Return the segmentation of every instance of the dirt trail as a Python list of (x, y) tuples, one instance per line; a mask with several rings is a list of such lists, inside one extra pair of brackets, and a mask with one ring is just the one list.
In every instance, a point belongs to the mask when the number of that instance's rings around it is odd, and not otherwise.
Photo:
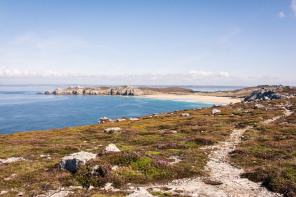
[[(244, 133), (244, 132), (253, 127), (247, 127), (243, 129), (235, 129), (227, 140), (216, 145), (204, 147), (203, 149), (213, 150), (212, 151), (209, 156), (209, 160), (206, 165), (205, 170), (209, 172), (208, 180), (221, 182), (223, 184), (217, 185), (212, 185), (204, 183), (203, 178), (186, 179), (176, 180), (170, 183), (163, 185), (150, 185), (141, 189), (152, 189), (152, 191), (161, 191), (161, 187), (167, 187), (166, 192), (174, 194), (184, 195), (189, 196), (197, 196), (204, 197), (208, 196), (215, 197), (217, 196), (222, 197), (235, 197), (233, 196), (244, 197), (248, 196), (251, 197), (273, 197), (282, 196), (281, 194), (275, 193), (269, 191), (258, 183), (252, 182), (245, 178), (241, 178), (240, 175), (245, 171), (242, 169), (234, 166), (229, 163), (228, 156), (231, 151), (235, 150), (236, 146), (241, 142), (241, 137)], [(264, 121), (263, 124), (267, 124), (272, 122), (280, 118), (282, 116), (278, 116), (271, 119)], [(288, 116), (292, 114), (292, 112), (285, 109), (284, 116)], [(143, 196), (150, 196), (148, 195), (140, 195)]]

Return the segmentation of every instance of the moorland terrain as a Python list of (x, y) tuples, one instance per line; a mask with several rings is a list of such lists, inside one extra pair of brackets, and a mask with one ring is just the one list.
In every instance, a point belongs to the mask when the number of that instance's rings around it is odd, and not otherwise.
[[(296, 105), (296, 88), (286, 87), (257, 87), (243, 96), (235, 90), (232, 94), (224, 92), (224, 96), (240, 96), (246, 98), (243, 102), (221, 106), (216, 106), (197, 109), (183, 110), (134, 118), (123, 117), (115, 120), (104, 119), (98, 124), (42, 131), (29, 131), (4, 135), (0, 135), (0, 191), (2, 196), (116, 196), (248, 196), (296, 196)], [(88, 154), (92, 157), (75, 157), (75, 153)], [(215, 96), (223, 96), (221, 92)]]

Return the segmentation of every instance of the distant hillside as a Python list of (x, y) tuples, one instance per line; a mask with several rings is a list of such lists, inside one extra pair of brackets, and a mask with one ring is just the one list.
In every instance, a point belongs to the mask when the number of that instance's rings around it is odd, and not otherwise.
[(277, 93), (281, 93), (296, 94), (296, 88), (287, 86), (280, 86), (282, 85), (276, 86), (269, 86), (265, 85), (263, 86), (249, 87), (237, 90), (230, 91), (226, 91), (208, 92), (201, 92), (197, 93), (198, 95), (209, 96), (229, 97), (242, 98), (244, 98), (251, 95), (254, 91), (263, 90), (269, 90), (273, 91)]

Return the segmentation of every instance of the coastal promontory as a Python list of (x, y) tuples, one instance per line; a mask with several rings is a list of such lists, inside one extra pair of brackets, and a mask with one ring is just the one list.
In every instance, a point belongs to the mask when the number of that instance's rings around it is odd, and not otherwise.
[(176, 94), (189, 93), (193, 91), (190, 89), (178, 87), (158, 88), (143, 87), (127, 86), (111, 86), (109, 87), (69, 87), (63, 90), (59, 89), (56, 89), (56, 90), (52, 92), (50, 91), (46, 91), (45, 94), (64, 95), (114, 95), (131, 96), (152, 95), (162, 93), (174, 93)]

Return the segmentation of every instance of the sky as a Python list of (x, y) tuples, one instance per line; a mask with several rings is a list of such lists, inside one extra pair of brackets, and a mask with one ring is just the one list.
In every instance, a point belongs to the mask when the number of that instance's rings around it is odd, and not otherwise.
[(63, 84), (124, 85), (241, 85), (245, 86), (270, 84), (296, 85), (296, 0), (144, 0), (10, 0), (0, 0), (0, 84)]

